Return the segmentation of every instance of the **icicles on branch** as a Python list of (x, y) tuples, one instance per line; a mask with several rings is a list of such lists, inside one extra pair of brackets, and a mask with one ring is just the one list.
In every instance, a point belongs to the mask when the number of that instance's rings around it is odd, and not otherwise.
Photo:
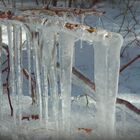
[(60, 39), (59, 37), (60, 43), (60, 48), (61, 46), (60, 53), (60, 59), (61, 77), (61, 87), (62, 103), (62, 110), (63, 126), (63, 130), (67, 139), (68, 138), (70, 137), (70, 131), (71, 125), (70, 121), (71, 109), (71, 87), (72, 71), (73, 56), (73, 52), (75, 40), (76, 39), (72, 36), (67, 35), (64, 33), (59, 35)]
[(0, 118), (2, 118), (2, 111), (3, 101), (3, 97), (2, 99), (3, 95), (3, 88), (2, 75), (2, 28), (0, 25), (0, 110), (1, 114), (0, 112)]
[[(32, 83), (35, 82), (35, 90), (37, 97), (37, 102), (34, 103), (37, 114), (30, 115), (35, 119), (35, 118), (39, 119), (40, 125), (45, 120), (45, 124), (47, 128), (47, 123), (50, 119), (55, 125), (56, 131), (58, 132), (61, 126), (63, 130), (62, 135), (66, 138), (70, 138), (71, 128), (71, 87), (72, 71), (79, 79), (85, 81), (81, 83), (90, 85), (89, 87), (95, 90), (95, 94), (97, 103), (97, 122), (100, 122), (97, 125), (98, 133), (107, 138), (109, 136), (114, 136), (115, 130), (114, 124), (115, 118), (115, 107), (117, 90), (118, 86), (119, 62), (119, 58), (120, 46), (122, 45), (122, 41), (121, 37), (117, 34), (113, 34), (113, 38), (108, 36), (106, 31), (102, 31), (95, 33), (97, 30), (93, 28), (79, 24), (68, 23), (55, 26), (61, 28), (53, 28), (54, 23), (50, 22), (50, 26), (44, 26), (33, 24), (25, 24), (29, 27), (25, 29), (26, 34), (27, 46), (28, 50), (27, 55), (27, 71), (25, 68), (21, 68), (22, 66), (22, 55), (21, 44), (22, 40), (20, 31), (21, 29), (20, 25), (15, 27), (13, 31), (13, 26), (8, 25), (7, 29), (8, 33), (8, 42), (10, 53), (10, 78), (12, 93), (17, 94), (20, 100), (22, 93), (21, 89), (23, 85), (22, 80), (21, 73), (23, 73), (29, 81), (29, 95), (31, 95), (32, 89)], [(84, 32), (88, 32), (89, 37), (91, 34), (91, 43), (96, 45), (94, 47), (95, 67), (95, 79), (96, 89), (92, 82), (85, 77), (73, 68), (72, 70), (73, 56), (73, 52), (75, 41), (75, 34), (79, 28), (79, 32), (80, 37), (77, 37), (78, 39), (82, 36), (80, 33)], [(19, 114), (20, 122), (25, 117), (21, 115), (22, 113), (22, 106), (19, 105)], [(83, 39), (89, 42), (89, 38), (84, 33)], [(35, 77), (34, 79), (30, 76), (33, 71)], [(110, 124), (107, 124), (108, 117), (110, 120)], [(14, 84), (15, 79), (17, 80), (16, 85)], [(48, 103), (51, 99), (51, 105)], [(60, 116), (62, 120), (58, 121)], [(15, 42), (14, 47), (13, 45), (13, 41)], [(61, 95), (61, 99), (60, 100), (59, 95)], [(57, 39), (55, 38), (57, 33)], [(115, 43), (115, 47), (111, 47), (114, 45)], [(114, 58), (114, 61), (111, 59)], [(59, 80), (59, 84), (57, 83)]]
[(16, 70), (16, 78), (17, 79), (16, 86), (17, 89), (16, 92), (18, 99), (18, 109), (19, 107), (18, 111), (19, 121), (21, 124), (22, 112), (22, 107), (20, 103), (20, 102), (22, 95), (23, 88), (21, 87), (23, 86), (22, 79), (22, 30), (20, 26), (16, 26), (14, 29), (14, 33), (15, 41), (14, 39), (15, 47), (14, 45), (15, 51), (15, 67), (18, 67), (14, 69)]
[[(14, 65), (14, 52), (13, 43), (13, 39), (12, 41), (13, 37), (12, 34), (13, 28), (9, 25), (8, 27), (7, 25), (8, 40), (8, 45), (9, 47), (8, 52), (9, 50), (8, 57), (9, 61), (8, 62), (8, 70), (7, 74), (8, 72), (6, 79), (7, 87), (7, 91), (9, 103), (11, 110), (11, 116), (13, 116), (13, 108), (10, 96), (10, 92), (11, 90), (11, 95), (14, 95), (15, 91), (15, 83), (13, 81), (15, 80)], [(11, 89), (10, 91), (10, 87), (11, 85)], [(10, 86), (9, 84), (10, 82)]]

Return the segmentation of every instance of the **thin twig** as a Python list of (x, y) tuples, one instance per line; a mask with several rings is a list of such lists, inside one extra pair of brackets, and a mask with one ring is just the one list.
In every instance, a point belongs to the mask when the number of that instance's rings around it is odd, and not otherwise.
[(139, 109), (128, 101), (120, 98), (117, 98), (116, 103), (125, 105), (125, 106), (131, 110), (132, 111), (139, 115), (140, 115), (140, 109)]
[(87, 85), (92, 89), (95, 90), (95, 84), (92, 84), (94, 83), (90, 80), (79, 71), (74, 67), (72, 69), (72, 73), (75, 75)]
[(131, 60), (120, 69), (120, 73), (123, 71), (129, 66), (133, 63), (140, 58), (140, 55), (137, 56)]

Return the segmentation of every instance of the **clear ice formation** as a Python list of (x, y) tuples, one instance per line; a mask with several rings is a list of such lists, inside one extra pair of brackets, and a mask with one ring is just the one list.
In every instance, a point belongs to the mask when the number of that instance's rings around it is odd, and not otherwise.
[[(2, 43), (3, 30), (6, 30), (7, 34), (8, 44), (7, 43), (10, 53), (10, 95), (16, 97), (11, 99), (12, 100), (13, 108), (14, 126), (17, 127), (22, 125), (23, 109), (21, 102), (21, 98), (25, 93), (32, 97), (32, 101), (33, 105), (32, 113), (36, 115), (37, 113), (39, 116), (39, 122), (40, 126), (46, 126), (46, 129), (49, 123), (53, 125), (56, 130), (55, 137), (57, 138), (62, 137), (67, 138), (71, 138), (71, 132), (72, 134), (71, 125), (71, 94), (72, 72), (73, 54), (75, 41), (78, 39), (80, 40), (82, 34), (82, 39), (88, 42), (93, 45), (94, 49), (94, 75), (96, 88), (94, 98), (96, 98), (96, 105), (97, 109), (96, 116), (96, 129), (98, 138), (111, 138), (115, 136), (115, 108), (116, 98), (118, 90), (118, 82), (120, 62), (120, 49), (122, 45), (123, 41), (122, 36), (116, 33), (108, 32), (104, 30), (100, 29), (93, 33), (89, 33), (81, 29), (77, 29), (73, 31), (68, 29), (64, 28), (65, 21), (57, 18), (55, 19), (51, 18), (43, 25), (34, 24), (28, 23), (23, 23), (16, 21), (0, 20), (0, 50), (2, 50)], [(2, 121), (4, 118), (4, 113), (3, 109), (4, 105), (3, 99), (4, 93), (3, 86), (2, 71), (0, 67), (0, 120)], [(25, 44), (26, 50), (27, 62), (26, 67), (23, 61), (23, 44)], [(24, 79), (25, 74), (28, 80), (27, 91), (24, 90)], [(23, 68), (26, 68), (26, 72), (27, 73), (23, 72)], [(25, 38), (22, 37), (24, 33)]]

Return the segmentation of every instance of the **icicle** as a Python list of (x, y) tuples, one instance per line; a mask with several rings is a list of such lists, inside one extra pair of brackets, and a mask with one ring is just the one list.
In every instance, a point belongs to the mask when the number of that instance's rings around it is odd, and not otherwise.
[[(98, 39), (101, 41), (95, 43), (94, 53), (94, 57), (95, 67), (94, 66), (95, 76), (96, 91), (97, 101), (97, 116), (96, 114), (97, 121), (96, 119), (97, 125), (97, 132), (99, 136), (100, 134), (100, 138), (108, 139), (113, 139), (115, 136), (115, 109), (116, 99), (118, 87), (119, 68), (120, 64), (119, 59), (120, 61), (120, 54), (119, 56), (120, 50), (120, 48), (122, 44), (122, 37), (119, 35), (115, 34), (114, 33), (113, 38), (104, 37), (104, 33), (101, 34), (103, 35), (98, 36)], [(113, 62), (112, 60), (113, 57)], [(109, 119), (109, 123), (108, 121)]]
[[(48, 74), (50, 59), (50, 54), (51, 56), (50, 49), (50, 43), (49, 45), (50, 41), (51, 43), (50, 34), (47, 34), (49, 33), (43, 30), (40, 35), (40, 53), (41, 61), (40, 59), (42, 66), (41, 65), (42, 69), (41, 67), (42, 75), (42, 79), (41, 77), (43, 86), (42, 89), (42, 97), (43, 95), (42, 101), (42, 105), (43, 109), (42, 107), (43, 113), (42, 111), (43, 115), (42, 113), (45, 123), (46, 130), (47, 128), (48, 130), (47, 122), (48, 124), (49, 117), (48, 112), (49, 114), (48, 105), (48, 100), (49, 102), (48, 97), (49, 99), (48, 94)], [(45, 53), (48, 52), (47, 54)]]
[(31, 52), (32, 44), (30, 35), (27, 33), (26, 32), (27, 46), (27, 52), (28, 66), (28, 71), (30, 75), (29, 77), (29, 81), (28, 85), (29, 91), (28, 90), (30, 97), (32, 93), (31, 92)]
[[(15, 96), (16, 97), (16, 92), (15, 91), (16, 87), (15, 82), (12, 81), (15, 81), (15, 71), (14, 56), (15, 58), (14, 50), (13, 41), (14, 41), (12, 33), (13, 33), (13, 27), (11, 25), (7, 25), (7, 29), (8, 39), (8, 46), (10, 54), (10, 80), (9, 78), (10, 81), (9, 82), (11, 87), (10, 94), (11, 95)], [(14, 122), (16, 125), (16, 109), (15, 109), (14, 110), (13, 114), (14, 116)], [(15, 108), (16, 108), (16, 99), (15, 99), (13, 103), (15, 104), (13, 105), (14, 107)]]
[[(81, 38), (80, 44), (81, 48), (80, 46), (81, 50), (83, 47), (83, 38), (84, 34), (83, 36), (84, 32), (83, 31)], [(85, 15), (83, 13), (81, 16), (81, 24), (84, 25)]]
[(44, 86), (43, 91), (42, 95), (43, 93), (43, 98), (42, 103), (43, 101), (42, 105), (43, 103), (43, 109), (42, 107), (44, 115), (45, 123), (46, 129), (47, 127), (47, 123), (49, 118), (48, 117), (48, 75), (47, 77), (48, 73), (48, 68), (45, 62), (47, 62), (47, 59), (46, 61), (45, 56), (43, 56), (43, 61), (42, 59), (43, 62), (42, 64), (43, 70), (44, 75), (43, 73), (44, 79), (44, 83), (43, 87)]
[(2, 109), (3, 105), (3, 88), (2, 75), (2, 67), (1, 69), (2, 63), (2, 25), (0, 25), (0, 119), (3, 119)]
[(101, 27), (101, 17), (99, 15), (98, 20), (98, 27), (102, 28)]
[(36, 89), (38, 97), (37, 96), (38, 100), (39, 112), (40, 122), (41, 125), (42, 121), (42, 97), (41, 84), (40, 73), (39, 60), (39, 56), (38, 51), (39, 51), (38, 36), (38, 32), (34, 32), (33, 30), (33, 39), (32, 37), (33, 43), (33, 49), (35, 57), (34, 56), (35, 65), (36, 79)]
[(56, 64), (57, 60), (57, 53), (56, 55), (57, 51), (56, 53), (57, 50), (55, 42), (56, 44), (56, 34), (53, 34), (52, 39), (54, 40), (54, 44), (53, 44), (51, 52), (53, 52), (50, 54), (52, 54), (51, 58), (50, 73), (50, 78), (51, 76), (50, 83), (51, 90), (52, 96), (53, 106), (52, 110), (53, 108), (54, 117), (56, 128), (56, 132), (57, 130), (56, 135), (57, 135), (56, 137), (58, 138), (58, 130), (59, 132), (58, 123), (58, 117), (59, 119), (58, 112), (59, 107), (58, 102), (59, 102), (58, 99), (58, 94), (57, 79), (57, 72), (56, 74), (57, 66)]
[(42, 67), (43, 81), (42, 79), (43, 85), (42, 93), (43, 97), (42, 102), (43, 109), (42, 107), (43, 113), (43, 117), (45, 120), (45, 126), (47, 129), (48, 118), (49, 120), (48, 111), (48, 64), (49, 60), (48, 62), (49, 58), (47, 53), (46, 55), (46, 52), (49, 52), (48, 42), (47, 41), (49, 40), (47, 35), (46, 35), (44, 31), (42, 33), (42, 39), (43, 39), (41, 51), (42, 51)]
[(84, 25), (85, 15), (83, 13), (81, 16), (81, 24)]
[[(50, 31), (48, 35), (48, 32), (44, 34), (44, 38), (46, 41), (44, 45), (46, 44), (48, 46), (44, 46), (43, 53), (44, 54), (43, 57), (44, 57), (43, 60), (45, 62), (44, 67), (45, 72), (44, 79), (47, 82), (44, 82), (45, 84), (45, 89), (46, 87), (45, 91), (46, 103), (46, 107), (48, 107), (48, 88), (47, 90), (48, 86), (47, 83), (48, 83), (47, 81), (49, 80), (49, 86), (50, 98), (52, 106), (52, 108), (51, 112), (50, 117), (54, 123), (55, 124), (56, 134), (57, 135), (56, 137), (58, 138), (58, 130), (59, 132), (58, 123), (58, 95), (57, 80), (56, 67), (57, 55), (56, 53), (57, 49), (55, 45), (56, 38), (54, 37), (56, 37), (54, 33)], [(46, 114), (46, 117), (48, 117), (48, 114)], [(47, 56), (46, 54), (47, 51)], [(48, 112), (47, 108), (46, 109)]]
[(68, 139), (70, 138), (71, 124), (70, 118), (71, 114), (71, 82), (72, 68), (73, 50), (75, 41), (73, 36), (68, 35), (65, 33), (61, 33), (60, 36), (60, 51), (61, 59), (60, 63), (61, 73), (61, 86), (62, 104), (62, 115), (63, 123), (62, 121), (63, 130), (63, 134), (62, 136), (66, 137)]
[[(96, 90), (97, 100), (97, 108), (98, 106), (97, 111), (98, 109), (97, 114), (97, 118), (96, 122), (97, 120), (97, 127), (100, 127), (96, 129), (99, 129), (97, 133), (102, 136), (101, 137), (101, 138), (105, 137), (105, 139), (108, 135), (108, 132), (104, 132), (106, 128), (106, 119), (101, 119), (101, 117), (102, 115), (102, 118), (106, 118), (106, 114), (109, 114), (104, 112), (105, 111), (107, 111), (105, 104), (104, 106), (105, 102), (109, 102), (107, 100), (107, 82), (105, 81), (108, 81), (107, 72), (107, 66), (108, 68), (107, 63), (108, 65), (107, 58), (108, 46), (104, 46), (104, 45), (100, 43), (100, 44), (97, 45), (99, 46), (95, 46), (95, 51), (94, 55), (95, 68), (94, 67), (95, 75)], [(99, 119), (98, 117), (100, 116), (100, 120), (97, 119)], [(102, 126), (102, 127), (99, 126), (103, 125)]]
[(16, 66), (15, 64), (16, 68), (16, 72), (17, 84), (17, 88), (18, 104), (18, 110), (19, 122), (21, 125), (22, 115), (22, 107), (21, 102), (22, 98), (21, 100), (22, 96), (22, 79), (21, 75), (22, 77), (21, 68), (21, 59), (22, 55), (21, 50), (22, 40), (21, 36), (22, 37), (21, 27), (17, 26), (16, 25), (14, 34), (15, 38), (15, 51), (16, 59), (15, 57)]

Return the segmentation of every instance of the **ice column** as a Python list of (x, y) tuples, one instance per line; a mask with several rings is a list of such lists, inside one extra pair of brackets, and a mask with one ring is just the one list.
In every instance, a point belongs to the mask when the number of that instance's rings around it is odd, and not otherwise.
[(59, 37), (60, 43), (60, 58), (61, 76), (61, 86), (62, 104), (62, 110), (63, 130), (64, 131), (63, 136), (69, 139), (70, 135), (71, 121), (70, 122), (71, 110), (71, 87), (72, 65), (73, 54), (74, 44), (75, 42), (74, 37), (65, 33), (61, 33)]
[[(44, 35), (46, 34), (43, 34), (44, 37), (46, 37), (46, 41), (45, 39), (44, 41), (45, 41), (43, 44), (42, 59), (42, 69), (44, 78), (43, 79), (43, 87), (44, 85), (43, 90), (42, 92), (43, 96), (42, 102), (43, 108), (44, 111), (43, 110), (44, 115), (43, 113), (43, 117), (45, 120), (45, 124), (47, 129), (47, 123), (49, 118), (48, 113), (48, 66), (49, 68), (48, 62), (50, 61), (49, 56), (50, 55), (49, 51), (49, 47), (46, 45), (49, 45), (49, 40), (48, 38), (47, 40), (47, 36)], [(48, 52), (48, 54), (45, 53)]]
[(34, 56), (35, 66), (36, 80), (36, 87), (38, 98), (37, 96), (38, 100), (39, 110), (40, 123), (42, 123), (42, 93), (41, 82), (40, 71), (39, 56), (39, 51), (40, 53), (39, 48), (40, 50), (39, 45), (39, 41), (38, 43), (39, 36), (38, 32), (33, 31), (33, 37), (32, 35), (33, 39), (32, 37), (33, 44)]
[[(45, 41), (44, 43), (43, 50), (42, 55), (43, 53), (43, 60), (42, 58), (43, 63), (44, 75), (44, 93), (45, 98), (42, 100), (44, 100), (43, 103), (45, 107), (46, 112), (45, 114), (45, 118), (48, 119), (48, 93), (49, 91), (50, 93), (50, 99), (52, 103), (52, 109), (50, 115), (51, 119), (55, 122), (56, 128), (57, 130), (58, 124), (58, 90), (57, 85), (56, 68), (56, 47), (54, 45), (54, 35), (55, 33), (53, 31), (47, 30), (48, 32), (45, 32), (44, 30), (44, 36), (43, 40)], [(48, 87), (50, 89), (48, 92)], [(47, 33), (49, 32), (49, 34)], [(47, 55), (46, 53), (47, 51)], [(49, 82), (49, 86), (48, 84)]]
[(21, 27), (17, 25), (14, 30), (14, 34), (15, 40), (14, 39), (15, 47), (15, 63), (16, 79), (16, 88), (18, 100), (18, 113), (19, 121), (20, 125), (22, 121), (21, 122), (22, 118), (22, 109), (21, 102), (22, 98), (21, 100), (22, 96), (22, 77), (21, 68), (22, 62), (21, 64), (22, 53), (22, 49), (21, 51), (22, 45), (21, 47), (22, 43), (21, 45), (22, 41), (22, 34), (21, 36), (22, 32)]
[(118, 80), (119, 76), (120, 60), (120, 49), (122, 45), (123, 40), (121, 36), (120, 35), (115, 33), (111, 33), (111, 36), (105, 34), (105, 33), (98, 35), (98, 33), (97, 32), (98, 38), (98, 39), (96, 43), (95, 44), (94, 55), (95, 69), (95, 83), (96, 87), (97, 105), (97, 121), (96, 119), (97, 125), (97, 134), (101, 139), (114, 138), (115, 136), (115, 108), (116, 98), (118, 90)]
[[(11, 23), (9, 23), (5, 26), (7, 26), (8, 42), (8, 44), (10, 55), (9, 54), (10, 59), (9, 57), (10, 63), (10, 74), (9, 81), (8, 81), (11, 87), (10, 94), (11, 95), (17, 96), (16, 95), (15, 90), (16, 92), (16, 86), (15, 82), (12, 81), (15, 81), (15, 62), (14, 64), (15, 59), (14, 44), (13, 31), (13, 27)], [(13, 111), (14, 121), (15, 125), (16, 123), (16, 111), (15, 107), (16, 109), (16, 100), (15, 99), (13, 103), (14, 103), (13, 109), (14, 109)]]
[(1, 70), (2, 62), (2, 26), (0, 26), (0, 118), (2, 118), (2, 103), (3, 105), (2, 101), (3, 91), (2, 80), (2, 76), (1, 78), (2, 74), (2, 68)]
[[(31, 37), (29, 34), (29, 33), (26, 32), (27, 46), (27, 52), (28, 66), (28, 71), (30, 75), (31, 73), (31, 50), (32, 46)], [(29, 91), (28, 92), (30, 96), (32, 96), (31, 93), (32, 95), (31, 90), (32, 90), (31, 87), (32, 89), (31, 84), (31, 76), (29, 76), (29, 84), (28, 82)]]

